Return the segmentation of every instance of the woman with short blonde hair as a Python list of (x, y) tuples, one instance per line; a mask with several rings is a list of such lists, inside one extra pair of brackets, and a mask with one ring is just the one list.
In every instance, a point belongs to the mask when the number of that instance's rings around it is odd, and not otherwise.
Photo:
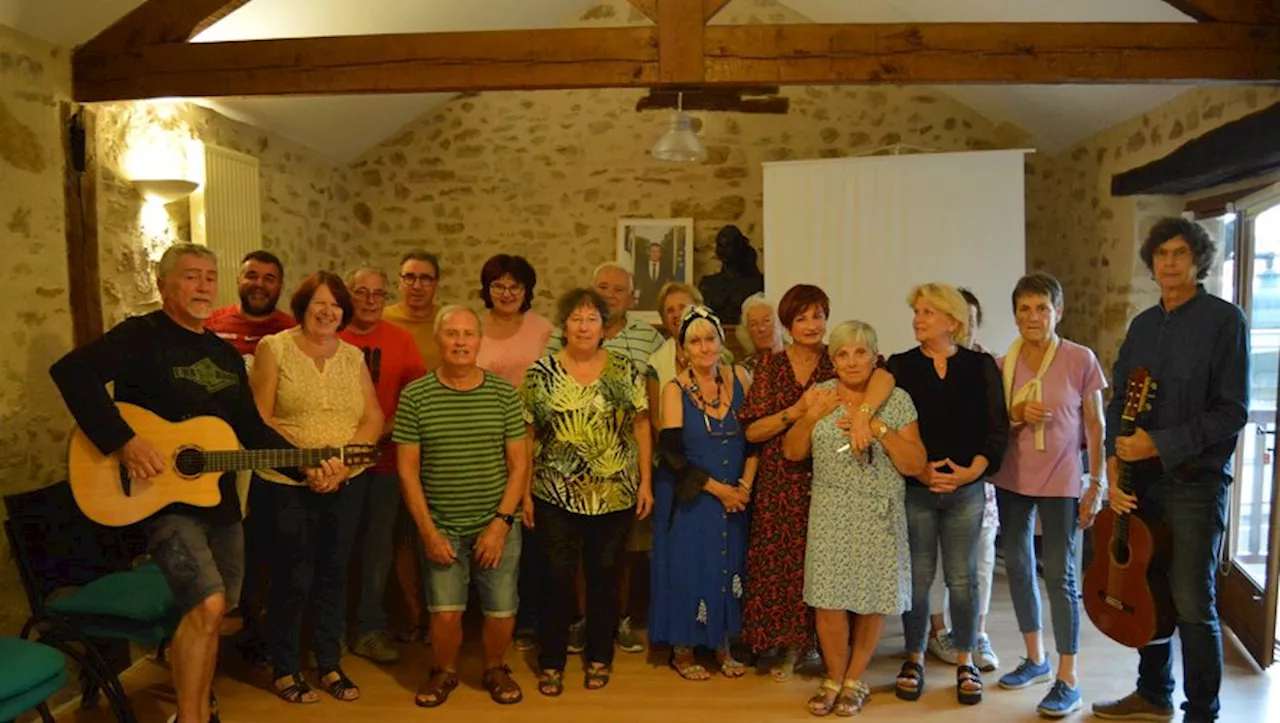
[(957, 288), (941, 283), (928, 283), (915, 287), (906, 298), (913, 311), (913, 330), (919, 346), (891, 357), (887, 366), (899, 385), (910, 394), (918, 413), (920, 430), (929, 461), (922, 473), (909, 477), (905, 496), (911, 557), (912, 599), (909, 611), (903, 615), (908, 660), (897, 676), (896, 695), (905, 700), (918, 700), (924, 688), (924, 657), (929, 619), (929, 591), (937, 567), (939, 543), (942, 549), (942, 567), (950, 599), (953, 644), (957, 655), (956, 694), (961, 704), (980, 703), (984, 691), (979, 670), (970, 663), (977, 640), (977, 553), (985, 500), (982, 479), (998, 470), (1009, 440), (1009, 424), (1000, 372), (992, 356), (969, 350), (968, 306)]

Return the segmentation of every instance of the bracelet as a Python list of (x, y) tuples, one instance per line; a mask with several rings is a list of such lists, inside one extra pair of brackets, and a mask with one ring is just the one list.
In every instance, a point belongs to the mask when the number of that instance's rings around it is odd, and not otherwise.
[(869, 405), (864, 402), (857, 407), (856, 411), (862, 413), (866, 413), (869, 417), (874, 416), (874, 411)]

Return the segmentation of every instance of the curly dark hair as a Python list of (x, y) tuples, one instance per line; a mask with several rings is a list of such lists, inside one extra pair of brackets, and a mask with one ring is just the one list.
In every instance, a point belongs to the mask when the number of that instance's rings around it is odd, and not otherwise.
[(530, 263), (522, 256), (505, 254), (498, 254), (491, 258), (482, 266), (480, 296), (488, 310), (494, 306), (489, 286), (505, 275), (509, 275), (518, 283), (524, 287), (525, 294), (519, 312), (526, 312), (531, 308), (537, 279), (536, 272)]
[(1202, 280), (1207, 277), (1216, 254), (1216, 244), (1202, 225), (1191, 220), (1179, 217), (1166, 217), (1158, 221), (1151, 229), (1140, 250), (1140, 257), (1150, 272), (1154, 273), (1153, 259), (1156, 249), (1163, 244), (1179, 236), (1187, 243), (1191, 250), (1197, 270), (1197, 280)]

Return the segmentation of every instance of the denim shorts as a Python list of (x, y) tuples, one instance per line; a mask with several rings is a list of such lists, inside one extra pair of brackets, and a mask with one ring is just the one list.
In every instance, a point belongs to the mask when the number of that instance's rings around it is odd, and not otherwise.
[(518, 575), (522, 544), (522, 525), (518, 521), (507, 534), (501, 559), (495, 568), (483, 568), (474, 560), (474, 549), (480, 533), (463, 537), (445, 535), (454, 549), (455, 561), (444, 567), (424, 558), (424, 578), (427, 582), (428, 611), (434, 613), (466, 611), (471, 579), (476, 582), (484, 616), (496, 618), (514, 617), (519, 605), (518, 590)]
[(238, 521), (228, 525), (211, 525), (184, 514), (164, 514), (151, 520), (148, 526), (148, 552), (170, 586), (178, 607), (185, 613), (214, 594), (224, 593), (228, 610), (238, 607), (244, 578), (244, 539), (242, 523)]

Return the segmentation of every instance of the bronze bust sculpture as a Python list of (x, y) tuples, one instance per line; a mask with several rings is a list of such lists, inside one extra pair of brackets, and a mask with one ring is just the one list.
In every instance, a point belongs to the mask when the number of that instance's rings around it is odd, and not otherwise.
[(725, 324), (740, 324), (741, 304), (751, 295), (763, 291), (763, 276), (757, 265), (758, 254), (738, 227), (728, 224), (717, 233), (715, 255), (722, 263), (719, 273), (705, 275), (698, 284), (706, 303)]

